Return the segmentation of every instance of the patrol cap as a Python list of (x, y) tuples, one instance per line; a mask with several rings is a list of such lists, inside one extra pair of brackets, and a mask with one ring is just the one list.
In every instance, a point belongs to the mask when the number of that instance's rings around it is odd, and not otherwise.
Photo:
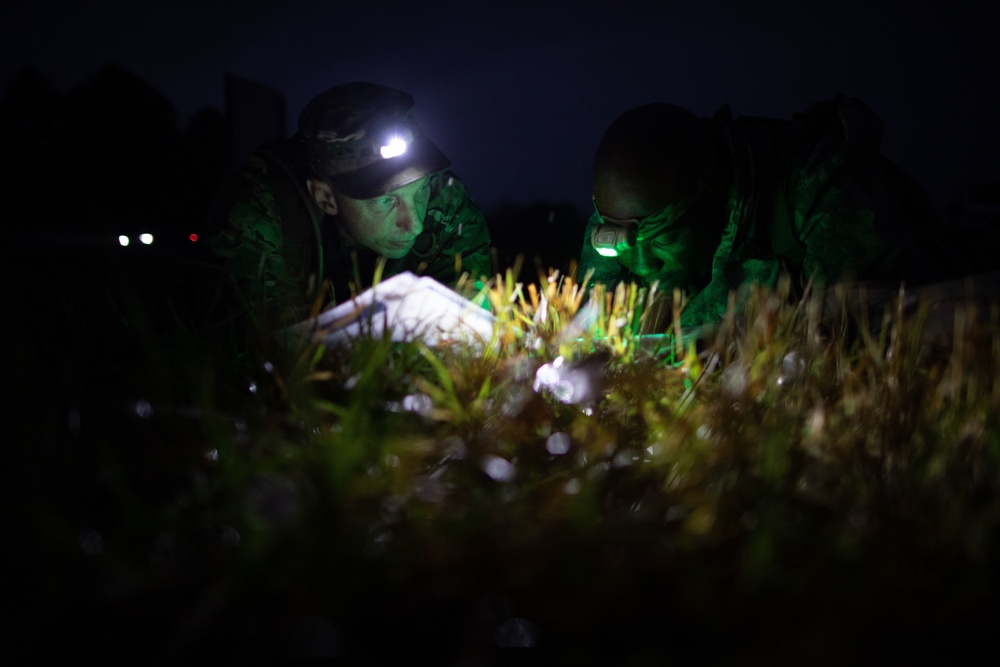
[(385, 86), (366, 82), (355, 82), (334, 87), (314, 97), (300, 114), (296, 139), (304, 143), (310, 166), (319, 177), (327, 179), (336, 190), (349, 198), (366, 199), (379, 196), (451, 166), (449, 160), (424, 134), (413, 118), (414, 101), (411, 95)]

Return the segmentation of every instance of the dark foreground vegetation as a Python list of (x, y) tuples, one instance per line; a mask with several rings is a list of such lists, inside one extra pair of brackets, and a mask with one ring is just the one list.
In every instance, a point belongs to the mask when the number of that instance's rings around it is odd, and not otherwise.
[(927, 340), (919, 312), (873, 330), (820, 326), (815, 308), (761, 292), (747, 310), (696, 346), (671, 346), (654, 357), (632, 335), (644, 296), (627, 290), (597, 298), (602, 310), (582, 331), (569, 326), (581, 297), (570, 280), (543, 276), (533, 285), (497, 280), (488, 295), (498, 316), (497, 339), (479, 349), (435, 348), (377, 340), (359, 343), (350, 356), (310, 344), (283, 351), (262, 332), (244, 352), (197, 329), (188, 309), (194, 269), (165, 271), (177, 258), (45, 254), (30, 259), (60, 268), (9, 286), (7, 395), (14, 410), (5, 430), (9, 604), (17, 648), (39, 658), (128, 659), (131, 664), (328, 658), (337, 664), (486, 664), (532, 660), (588, 664), (830, 664), (961, 660), (992, 644), (998, 591), (1000, 412), (998, 311), (959, 311), (952, 336)]

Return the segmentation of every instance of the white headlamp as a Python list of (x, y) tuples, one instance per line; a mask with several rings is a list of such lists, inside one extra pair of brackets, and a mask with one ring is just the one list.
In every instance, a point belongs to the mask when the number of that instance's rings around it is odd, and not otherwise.
[(388, 139), (388, 142), (380, 147), (380, 154), (382, 158), (390, 158), (399, 156), (406, 152), (408, 145), (407, 141), (401, 137), (395, 135)]

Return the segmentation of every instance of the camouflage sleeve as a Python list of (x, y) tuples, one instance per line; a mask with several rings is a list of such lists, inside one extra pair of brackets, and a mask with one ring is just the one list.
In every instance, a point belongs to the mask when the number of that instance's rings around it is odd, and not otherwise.
[(881, 120), (860, 101), (844, 97), (839, 97), (829, 102), (815, 105), (799, 117), (817, 128), (810, 145), (793, 160), (788, 179), (788, 199), (789, 213), (805, 250), (802, 265), (803, 276), (824, 285), (846, 279), (881, 280), (904, 278), (909, 270), (907, 257), (915, 257), (908, 224), (913, 221), (903, 214), (898, 194), (888, 187), (886, 162), (879, 153), (882, 128)]
[(468, 273), (474, 280), (491, 276), (490, 235), (483, 215), (463, 184), (451, 171), (432, 176), (432, 193), (425, 219), (424, 230), (416, 243), (407, 260), (407, 268), (420, 274), (429, 276), (445, 284), (454, 285), (463, 273)]
[[(306, 292), (308, 277), (316, 244), (308, 230), (310, 218), (304, 202), (279, 201), (282, 189), (274, 187), (276, 179), (285, 178), (284, 174), (269, 172), (280, 168), (256, 155), (250, 158), (244, 168), (229, 178), (219, 190), (211, 210), (212, 224), (217, 230), (209, 239), (210, 248), (223, 262), (235, 290), (233, 296), (257, 322), (286, 323), (300, 320), (308, 311), (309, 297)], [(300, 217), (291, 226), (282, 217)]]
[(856, 278), (871, 274), (871, 278), (879, 273), (876, 268), (879, 263), (891, 260), (886, 254), (891, 251), (875, 231), (873, 210), (864, 200), (855, 196), (857, 191), (850, 187), (849, 178), (841, 176), (838, 183), (830, 183), (827, 187), (821, 188), (816, 196), (796, 197), (792, 214), (800, 231), (800, 237), (805, 249), (802, 265), (803, 277), (815, 279), (819, 284), (830, 284), (839, 280)]
[(614, 258), (601, 256), (593, 247), (590, 242), (592, 231), (601, 222), (599, 217), (595, 211), (589, 219), (585, 230), (577, 273), (577, 280), (581, 282), (585, 279), (588, 273), (592, 271), (587, 287), (591, 287), (595, 284), (600, 283), (608, 286), (612, 286), (625, 276), (625, 272), (621, 264)]

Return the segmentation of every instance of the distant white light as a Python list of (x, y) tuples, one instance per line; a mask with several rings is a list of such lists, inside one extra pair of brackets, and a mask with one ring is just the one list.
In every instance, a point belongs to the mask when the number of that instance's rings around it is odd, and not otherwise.
[(407, 149), (407, 144), (401, 137), (392, 137), (387, 144), (382, 146), (380, 149), (380, 153), (383, 158), (389, 158), (398, 156), (404, 153)]
[(148, 245), (152, 244), (154, 239), (152, 234), (146, 233), (142, 233), (144, 234), (140, 234), (139, 239), (143, 244)]
[(128, 236), (126, 235), (119, 235), (118, 239), (119, 243), (122, 247), (125, 247), (129, 245), (130, 241)]

